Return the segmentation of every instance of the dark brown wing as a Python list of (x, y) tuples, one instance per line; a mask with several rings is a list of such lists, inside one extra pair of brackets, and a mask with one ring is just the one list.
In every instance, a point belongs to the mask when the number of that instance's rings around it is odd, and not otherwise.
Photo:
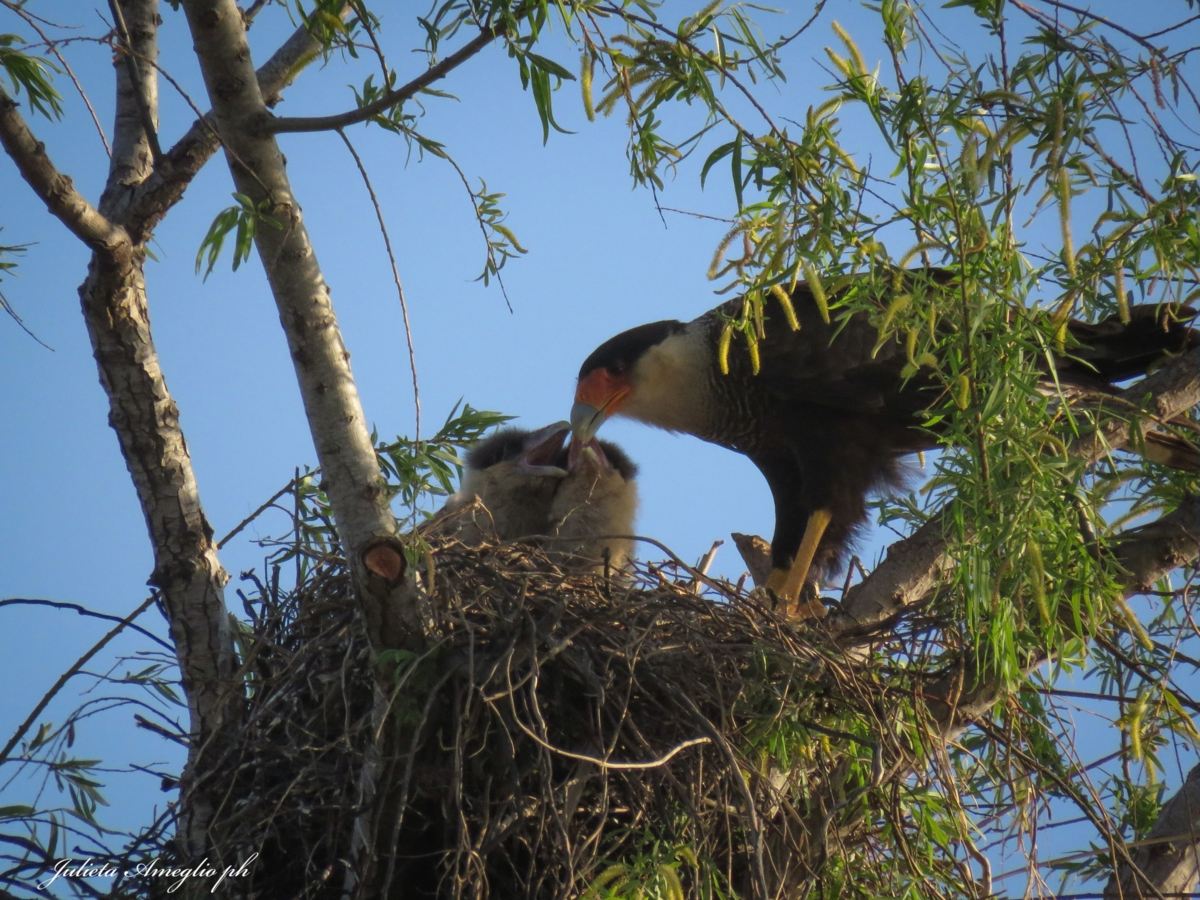
[[(793, 332), (775, 298), (767, 299), (764, 319), (765, 339), (759, 342), (761, 369), (754, 382), (780, 398), (888, 418), (905, 423), (936, 400), (930, 381), (919, 375), (906, 380), (901, 373), (908, 359), (903, 344), (893, 339), (877, 349), (878, 333), (863, 312), (826, 324), (822, 319), (816, 301), (805, 284), (799, 284), (791, 299), (801, 328)], [(740, 377), (750, 377), (750, 361), (743, 342), (737, 341), (730, 353), (731, 372)], [(740, 297), (717, 308), (725, 316), (735, 316), (740, 310)], [(720, 316), (713, 315), (714, 327), (720, 329)]]
[[(878, 331), (863, 312), (825, 323), (810, 289), (801, 282), (791, 297), (801, 328), (792, 332), (776, 299), (767, 297), (764, 319), (766, 338), (759, 343), (761, 370), (757, 378), (764, 388), (783, 398), (905, 421), (934, 403), (939, 389), (931, 379), (919, 373), (908, 380), (901, 375), (908, 358), (902, 342), (892, 338), (877, 349)], [(1059, 380), (1101, 391), (1109, 384), (1141, 375), (1163, 357), (1195, 348), (1200, 341), (1200, 333), (1186, 324), (1198, 315), (1190, 307), (1163, 305), (1133, 306), (1128, 324), (1114, 316), (1095, 324), (1072, 320), (1068, 327), (1073, 346), (1055, 359)], [(748, 378), (750, 366), (747, 352), (736, 344), (729, 363)], [(713, 310), (729, 318), (737, 315), (742, 307), (740, 297)], [(721, 328), (721, 317), (711, 313), (714, 328)]]
[(1094, 324), (1073, 320), (1068, 325), (1070, 336), (1079, 345), (1068, 349), (1066, 358), (1059, 360), (1059, 375), (1085, 382), (1098, 380), (1104, 383), (1121, 381), (1141, 375), (1167, 354), (1177, 354), (1195, 348), (1200, 341), (1200, 334), (1187, 324), (1196, 318), (1196, 311), (1188, 307), (1167, 304), (1157, 305), (1145, 304), (1130, 308), (1130, 322), (1122, 323), (1116, 315)]

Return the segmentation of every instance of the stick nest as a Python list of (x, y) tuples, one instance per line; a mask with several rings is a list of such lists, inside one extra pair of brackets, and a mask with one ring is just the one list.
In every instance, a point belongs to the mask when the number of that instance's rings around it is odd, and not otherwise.
[[(314, 564), (293, 592), (262, 583), (245, 604), (251, 620), (241, 637), (247, 693), (245, 715), (229, 751), (210, 775), (228, 786), (214, 825), (221, 865), (237, 864), (258, 852), (249, 876), (230, 885), (239, 896), (307, 898), (341, 897), (349, 867), (389, 897), (519, 898), (775, 896), (796, 889), (826, 863), (829, 841), (846, 841), (853, 830), (829, 825), (879, 773), (879, 750), (861, 724), (874, 721), (876, 691), (814, 638), (721, 582), (701, 591), (690, 575), (673, 566), (641, 565), (623, 581), (562, 572), (540, 550), (515, 543), (473, 548), (450, 541), (434, 547), (436, 589), (427, 643), (373, 661), (344, 566), (334, 559)], [(363, 771), (373, 783), (374, 833), (356, 842), (355, 824), (363, 810)], [(388, 697), (374, 689), (383, 671)]]

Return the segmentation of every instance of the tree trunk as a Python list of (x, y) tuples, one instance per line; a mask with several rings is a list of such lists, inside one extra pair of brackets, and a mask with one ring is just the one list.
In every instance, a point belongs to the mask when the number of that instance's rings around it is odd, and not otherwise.
[(369, 433), (330, 296), (286, 174), (284, 159), (276, 140), (266, 129), (270, 116), (254, 73), (241, 12), (232, 0), (192, 0), (184, 5), (217, 126), (236, 187), (282, 228), (259, 222), (255, 240), (280, 314), (322, 472), (323, 484), (355, 582), (373, 645), (377, 649), (400, 647), (420, 638), (421, 628), (415, 593), (404, 580), (406, 565)]

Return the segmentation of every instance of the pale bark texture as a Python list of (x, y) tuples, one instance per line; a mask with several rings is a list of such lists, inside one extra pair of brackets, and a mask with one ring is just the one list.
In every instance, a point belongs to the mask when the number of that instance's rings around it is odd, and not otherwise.
[[(327, 286), (287, 177), (283, 155), (274, 136), (267, 130), (271, 117), (255, 76), (241, 12), (232, 0), (190, 0), (184, 6), (219, 133), (237, 189), (281, 227), (259, 223), (255, 244), (263, 263), (288, 344), (327, 495), (365, 619), (367, 634), (376, 651), (420, 644), (422, 633), (417, 590), (406, 576), (406, 564), (375, 453)], [(387, 798), (375, 796), (385, 760), (396, 757), (395, 729), (383, 727), (391, 706), (386, 675), (376, 687), (375, 722), (378, 739), (370, 749), (359, 784), (358, 807), (364, 811), (354, 822), (353, 861), (346, 874), (346, 892), (371, 897), (379, 878), (387, 878), (377, 863), (380, 843), (369, 835), (391, 833), (393, 817), (399, 812)]]
[(421, 633), (414, 595), (404, 580), (405, 564), (371, 439), (326, 284), (286, 174), (285, 161), (275, 138), (268, 131), (270, 115), (254, 71), (243, 18), (234, 0), (193, 0), (184, 6), (219, 133), (236, 186), (281, 227), (259, 223), (255, 243), (264, 266), (284, 329), (336, 526), (353, 571), (372, 643), (378, 648), (403, 646)]
[[(207, 846), (206, 833), (219, 801), (198, 787), (207, 758), (220, 753), (227, 717), (238, 708), (230, 705), (235, 659), (223, 589), (229, 578), (218, 559), (212, 528), (204, 514), (177, 407), (167, 387), (151, 334), (144, 278), (145, 249), (127, 238), (129, 251), (118, 256), (95, 252), (80, 297), (102, 384), (110, 402), (110, 423), (116, 432), (146, 520), (156, 565), (149, 581), (162, 592), (189, 709), (189, 754), (182, 781), (182, 797), (177, 837), (184, 858), (202, 859)], [(117, 93), (113, 159), (99, 212), (109, 218), (153, 171), (151, 144), (143, 124), (157, 125), (157, 0), (125, 0), (119, 6), (134, 58), (118, 53), (114, 59)]]
[[(164, 380), (150, 329), (144, 276), (145, 244), (153, 227), (180, 198), (191, 180), (219, 145), (210, 120), (198, 122), (167, 156), (165, 165), (155, 170), (144, 123), (157, 124), (157, 0), (123, 0), (120, 10), (136, 66), (121, 52), (114, 58), (117, 98), (110, 172), (98, 209), (76, 192), (70, 179), (57, 170), (11, 100), (0, 90), (0, 140), (28, 183), (66, 227), (94, 251), (87, 278), (80, 290), (81, 303), (102, 385), (110, 402), (110, 419), (137, 491), (156, 559), (150, 582), (160, 589), (173, 636), (189, 711), (190, 748), (178, 834), (184, 856), (203, 857), (207, 828), (219, 800), (195, 788), (201, 750), (216, 755), (221, 729), (231, 709), (228, 703), (235, 661), (222, 589), (229, 578), (218, 560), (211, 527), (204, 514), (177, 408)], [(321, 49), (305, 28), (300, 28), (263, 69), (264, 92), (274, 98)]]
[(1198, 855), (1200, 836), (1200, 766), (1195, 766), (1189, 773), (1181, 789), (1165, 803), (1157, 820), (1146, 838), (1133, 849), (1130, 862), (1119, 866), (1107, 884), (1104, 893), (1105, 900), (1140, 900), (1162, 896), (1176, 896), (1194, 891), (1200, 879), (1200, 859)]

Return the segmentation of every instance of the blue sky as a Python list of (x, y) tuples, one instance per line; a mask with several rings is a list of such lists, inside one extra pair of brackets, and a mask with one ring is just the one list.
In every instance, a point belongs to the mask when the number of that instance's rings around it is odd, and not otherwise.
[[(493, 46), (437, 86), (458, 96), (458, 102), (430, 99), (422, 130), (445, 145), (472, 181), (506, 193), (507, 222), (531, 253), (503, 270), (512, 313), (498, 289), (473, 281), (483, 266), (483, 244), (458, 175), (441, 159), (409, 160), (403, 142), (372, 129), (350, 131), (382, 201), (409, 306), (418, 364), (425, 435), (438, 426), (460, 396), (475, 407), (506, 412), (532, 428), (568, 416), (578, 364), (600, 341), (628, 327), (660, 318), (690, 319), (717, 303), (705, 273), (724, 224), (655, 209), (650, 193), (631, 189), (621, 118), (586, 122), (572, 83), (555, 100), (558, 122), (577, 134), (555, 134), (545, 146), (531, 95), (521, 91), (515, 64)], [(152, 559), (140, 510), (113, 435), (75, 294), (85, 274), (87, 253), (42, 207), (5, 158), (0, 161), (0, 243), (34, 245), (0, 289), (51, 353), (0, 316), (0, 453), (7, 514), (0, 518), (0, 597), (46, 597), (124, 616), (144, 598)], [(219, 156), (209, 163), (159, 229), (148, 271), (151, 318), (165, 377), (179, 407), (205, 510), (221, 536), (314, 458), (282, 332), (257, 257), (232, 274), (227, 255), (206, 282), (193, 273), (195, 254), (215, 213), (232, 203), (229, 171)], [(367, 416), (383, 436), (413, 433), (414, 411), (400, 309), (371, 204), (338, 136), (283, 135), (291, 179), (333, 297)], [(732, 530), (770, 535), (774, 515), (764, 481), (744, 458), (708, 445), (614, 419), (603, 430), (640, 464), (642, 507), (638, 528), (693, 561)], [(107, 628), (69, 613), (8, 607), (0, 611), (0, 677), (17, 688), (0, 695), (0, 734), (7, 735), (51, 682)], [(840, 2), (786, 52), (788, 83), (759, 88), (769, 109), (794, 119), (824, 100), (823, 46), (837, 43), (828, 25), (835, 17), (855, 36), (871, 67), (878, 57), (876, 17), (857, 3)], [(69, 81), (58, 79), (68, 112), (61, 123), (32, 122), (54, 161), (89, 198), (97, 198), (108, 167), (100, 141)], [(312, 116), (350, 107), (349, 83), (360, 83), (368, 69), (336, 59), (305, 71), (277, 112)], [(179, 763), (171, 747), (136, 730), (122, 713), (84, 733), (85, 755)], [(733, 204), (726, 178), (713, 176), (703, 191), (698, 182), (701, 153), (660, 194), (661, 205), (717, 216), (730, 216)], [(160, 64), (207, 109), (182, 15), (164, 6)], [(66, 51), (107, 130), (111, 120), (110, 51), (79, 42)], [(116, 825), (134, 828), (164, 796), (146, 775), (111, 776)], [(399, 4), (383, 8), (391, 60), (404, 78), (424, 68), (412, 15)], [(39, 14), (101, 34), (104, 5), (62, 0), (34, 5)], [(278, 7), (268, 7), (250, 33), (257, 62), (262, 62), (292, 27)], [(192, 122), (191, 110), (163, 83), (160, 134), (168, 146)], [(262, 550), (240, 539), (220, 554), (234, 580), (261, 561)], [(859, 116), (846, 115), (846, 143), (864, 158), (882, 148)], [(812, 8), (803, 4), (796, 12), (758, 17), (769, 36), (794, 31)], [(736, 578), (743, 568), (730, 542), (717, 555), (714, 571)], [(699, 123), (694, 110), (679, 108), (666, 120), (679, 136)], [(964, 41), (981, 32), (967, 11), (958, 10)], [(561, 41), (553, 56), (574, 69), (578, 55)], [(47, 716), (58, 719), (79, 697), (70, 690)], [(859, 548), (869, 564), (883, 545), (876, 537)], [(142, 624), (164, 634), (163, 622), (151, 611)], [(21, 23), (0, 19), (0, 31), (28, 32)], [(281, 523), (267, 520), (248, 536), (269, 534)], [(117, 652), (129, 652), (145, 643), (125, 637)]]

